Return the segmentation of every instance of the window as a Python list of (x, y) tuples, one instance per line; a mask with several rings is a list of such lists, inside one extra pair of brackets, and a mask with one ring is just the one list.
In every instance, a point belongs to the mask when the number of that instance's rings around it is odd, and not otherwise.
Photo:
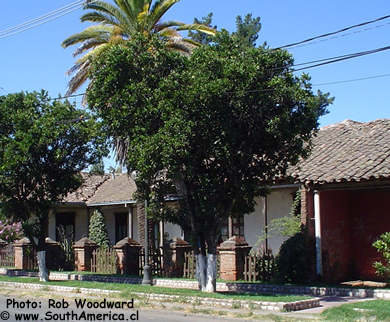
[(244, 237), (244, 216), (240, 215), (242, 216), (231, 216), (228, 218), (226, 218), (221, 228), (221, 237), (222, 241), (224, 241), (233, 236)]
[(56, 216), (56, 241), (60, 241), (65, 239), (72, 243), (75, 239), (75, 213), (71, 212), (64, 212), (62, 213), (57, 213)]
[(128, 214), (127, 212), (123, 212), (121, 213), (115, 213), (115, 243), (119, 241), (128, 236)]
[(240, 216), (238, 217), (232, 217), (232, 236), (244, 237), (244, 216)]

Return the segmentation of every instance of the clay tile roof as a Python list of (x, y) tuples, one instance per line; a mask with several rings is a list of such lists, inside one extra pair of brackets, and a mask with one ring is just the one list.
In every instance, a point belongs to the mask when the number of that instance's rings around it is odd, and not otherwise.
[(390, 119), (380, 119), (365, 123), (348, 120), (332, 125), (327, 126), (320, 129), (317, 136), (313, 140), (313, 149), (310, 156), (288, 171), (289, 175), (297, 181), (305, 183), (328, 183), (357, 181), (362, 181), (374, 179), (390, 179)]
[(99, 186), (94, 195), (88, 199), (87, 204), (103, 203), (108, 202), (120, 202), (125, 201), (134, 200), (133, 194), (136, 190), (136, 186), (134, 181), (126, 174), (116, 174), (114, 177), (110, 176), (103, 184)]
[(64, 198), (63, 202), (87, 202), (89, 198), (91, 198), (102, 184), (110, 178), (110, 175), (93, 175), (86, 173), (81, 173), (84, 180), (83, 184), (75, 191), (69, 194)]

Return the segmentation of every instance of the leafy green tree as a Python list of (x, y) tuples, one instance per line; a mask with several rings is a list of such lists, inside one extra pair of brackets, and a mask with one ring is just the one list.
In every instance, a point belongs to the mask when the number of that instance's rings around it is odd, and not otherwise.
[(103, 175), (105, 174), (104, 169), (104, 163), (102, 159), (96, 163), (92, 165), (90, 170), (90, 174), (97, 175)]
[[(240, 40), (224, 31), (217, 35), (212, 45), (197, 48), (189, 58), (170, 51), (157, 39), (134, 38), (124, 46), (114, 46), (94, 62), (91, 75), (92, 83), (87, 95), (89, 105), (102, 120), (108, 136), (127, 142), (126, 149), (120, 151), (129, 173), (137, 171), (138, 198), (150, 200), (150, 212), (167, 220), (180, 224), (184, 230), (191, 233), (191, 241), (197, 257), (197, 274), (201, 290), (215, 291), (216, 269), (216, 247), (224, 220), (232, 213), (239, 215), (253, 211), (255, 203), (254, 198), (265, 191), (259, 184), (284, 173), (289, 164), (296, 164), (299, 159), (308, 155), (311, 137), (318, 126), (318, 118), (326, 112), (326, 107), (331, 101), (326, 93), (313, 94), (308, 75), (295, 76), (292, 71), (293, 59), (287, 51), (248, 47), (241, 44)], [(180, 195), (178, 211), (163, 208), (166, 195)]]
[(252, 14), (247, 14), (244, 19), (240, 16), (236, 16), (236, 32), (233, 33), (240, 41), (242, 45), (252, 47), (256, 47), (256, 41), (258, 38), (258, 34), (261, 29), (260, 17), (252, 18)]
[[(194, 41), (203, 45), (207, 45), (211, 43), (214, 37), (210, 35), (203, 32), (190, 30), (187, 35)], [(207, 16), (203, 17), (200, 19), (194, 18), (194, 24), (199, 25), (203, 25), (207, 26), (216, 30), (218, 26), (212, 26), (212, 20), (213, 14), (211, 11)]]
[(93, 117), (86, 112), (77, 109), (68, 102), (51, 101), (45, 91), (28, 93), (23, 92), (0, 97), (0, 202), (6, 216), (16, 221), (21, 221), (25, 237), (29, 238), (37, 252), (41, 280), (47, 280), (48, 276), (45, 261), (45, 241), (49, 210), (66, 195), (70, 192), (76, 190), (83, 181), (79, 173), (90, 164), (98, 161), (102, 154), (107, 152), (104, 142), (100, 137), (100, 126)]
[(161, 20), (170, 8), (181, 0), (114, 0), (114, 4), (104, 1), (94, 1), (88, 2), (83, 9), (91, 11), (81, 16), (81, 21), (86, 22), (97, 23), (97, 25), (90, 26), (81, 32), (73, 35), (63, 41), (61, 45), (65, 48), (73, 45), (80, 44), (82, 45), (74, 51), (74, 56), (81, 56), (69, 71), (70, 74), (74, 74), (69, 82), (67, 95), (75, 92), (88, 78), (88, 73), (90, 66), (91, 58), (96, 57), (105, 50), (112, 44), (122, 43), (132, 38), (134, 34), (139, 33), (146, 35), (157, 34), (165, 39), (167, 46), (174, 50), (188, 53), (199, 44), (189, 39), (183, 38), (179, 32), (185, 30), (197, 30), (211, 35), (215, 34), (215, 30), (204, 25), (200, 24), (187, 24), (177, 21), (172, 21), (162, 22)]
[(89, 232), (89, 238), (96, 243), (101, 247), (108, 247), (110, 243), (109, 244), (109, 240), (105, 222), (103, 214), (99, 211), (95, 210), (92, 215), (90, 219)]

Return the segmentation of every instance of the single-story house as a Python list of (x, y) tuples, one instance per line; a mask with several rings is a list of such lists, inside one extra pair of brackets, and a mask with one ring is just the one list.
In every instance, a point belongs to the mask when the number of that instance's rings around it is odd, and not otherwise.
[[(316, 240), (316, 270), (318, 275), (322, 275), (328, 280), (338, 280), (355, 278), (375, 278), (372, 262), (379, 257), (372, 244), (383, 232), (390, 231), (390, 132), (390, 118), (364, 123), (349, 120), (321, 128), (313, 141), (313, 149), (310, 156), (288, 171), (287, 184), (272, 185), (270, 194), (264, 198), (259, 196), (254, 212), (239, 218), (230, 218), (223, 229), (222, 234), (224, 239), (234, 235), (243, 236), (250, 246), (258, 246), (257, 242), (260, 236), (264, 236), (266, 226), (272, 219), (287, 216), (290, 212), (295, 194), (301, 189), (302, 203), (302, 221)], [(57, 228), (62, 225), (75, 241), (88, 235), (89, 217), (94, 209), (99, 209), (105, 216), (110, 240), (113, 244), (127, 235), (143, 244), (144, 240), (144, 220), (142, 208), (132, 197), (136, 189), (134, 181), (126, 174), (95, 176), (84, 174), (85, 182), (77, 191), (67, 196), (62, 204), (50, 214), (48, 236), (56, 240)], [(155, 245), (161, 245), (163, 238), (184, 237), (184, 233), (179, 226), (169, 223), (154, 223), (151, 229)], [(281, 236), (270, 236), (262, 241), (276, 254), (285, 238)]]
[[(84, 183), (78, 190), (68, 195), (65, 199), (49, 216), (48, 237), (58, 241), (58, 227), (63, 226), (68, 238), (75, 241), (88, 235), (90, 216), (96, 208), (104, 214), (110, 242), (114, 244), (125, 237), (129, 237), (143, 244), (144, 240), (144, 224), (143, 209), (132, 197), (136, 189), (135, 183), (127, 174), (103, 175), (91, 175), (83, 173)], [(262, 243), (267, 242), (268, 247), (277, 252), (284, 238), (279, 236), (272, 236), (265, 239), (265, 227), (270, 220), (289, 214), (294, 197), (300, 185), (294, 184), (273, 186), (270, 194), (265, 198), (259, 196), (254, 212), (239, 218), (230, 218), (223, 229), (222, 236), (224, 240), (234, 235), (244, 237), (251, 246), (259, 245), (258, 240), (263, 235)], [(175, 237), (184, 238), (184, 233), (180, 226), (166, 222), (152, 224), (153, 236), (155, 245), (162, 245), (163, 238), (170, 239)]]
[(322, 128), (313, 140), (314, 148), (309, 158), (299, 163), (299, 166), (291, 170), (290, 174), (296, 181), (302, 183), (302, 207), (303, 221), (316, 241), (316, 272), (326, 280), (377, 279), (371, 263), (381, 258), (372, 245), (383, 232), (390, 232), (390, 119), (380, 119), (370, 122), (362, 123), (349, 120)]

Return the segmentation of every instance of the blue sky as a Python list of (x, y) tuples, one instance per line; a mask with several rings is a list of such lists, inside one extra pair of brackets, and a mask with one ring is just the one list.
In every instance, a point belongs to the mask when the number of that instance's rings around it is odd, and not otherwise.
[[(250, 13), (261, 17), (262, 27), (258, 43), (266, 42), (272, 47), (279, 46), (390, 14), (390, 0), (348, 0), (344, 1), (328, 0), (272, 0), (182, 0), (172, 8), (165, 18), (169, 20), (173, 19), (191, 23), (193, 18), (205, 16), (210, 12), (214, 13), (214, 24), (233, 32), (235, 28), (235, 16)], [(28, 91), (46, 89), (52, 97), (65, 93), (68, 79), (66, 72), (73, 63), (72, 48), (64, 50), (60, 45), (63, 40), (70, 35), (80, 31), (88, 25), (79, 21), (82, 8), (58, 19), (7, 38), (0, 38), (0, 95), (23, 90)], [(331, 94), (335, 99), (329, 114), (321, 118), (320, 123), (323, 126), (349, 119), (364, 121), (390, 117), (390, 77), (373, 79), (341, 84), (316, 86), (315, 88)], [(372, 25), (349, 32), (345, 35), (289, 50), (293, 55), (297, 63), (382, 47), (390, 45), (390, 18)], [(316, 68), (307, 71), (312, 77), (313, 84), (360, 78), (390, 73), (390, 51), (383, 52)], [(41, 0), (37, 1), (25, 0), (19, 1), (3, 0), (0, 27), (0, 31), (44, 14), (73, 2), (75, 0)]]

